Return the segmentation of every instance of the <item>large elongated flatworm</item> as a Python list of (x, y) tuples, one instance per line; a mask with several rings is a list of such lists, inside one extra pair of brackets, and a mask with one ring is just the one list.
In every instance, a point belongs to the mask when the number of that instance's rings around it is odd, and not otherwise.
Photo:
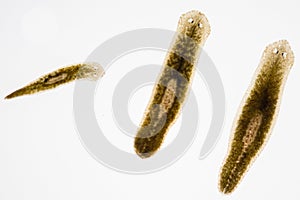
[(255, 159), (261, 151), (266, 143), (267, 142), (276, 119), (280, 104), (283, 88), (290, 70), (294, 62), (294, 56), (289, 44), (286, 40), (281, 40), (266, 47), (262, 57), (261, 62), (258, 68), (251, 84), (245, 96), (233, 126), (232, 133), (228, 153), (221, 170), (219, 184), (219, 190), (223, 193), (228, 194), (233, 192)]
[(150, 101), (147, 107), (139, 129), (136, 136), (134, 145), (136, 153), (142, 158), (147, 158), (154, 154), (160, 147), (166, 135), (169, 128), (173, 123), (180, 112), (181, 108), (186, 97), (190, 86), (200, 51), (210, 33), (210, 26), (205, 15), (197, 11), (191, 11), (182, 15), (179, 21), (177, 32), (165, 59), (161, 73), (154, 87)]

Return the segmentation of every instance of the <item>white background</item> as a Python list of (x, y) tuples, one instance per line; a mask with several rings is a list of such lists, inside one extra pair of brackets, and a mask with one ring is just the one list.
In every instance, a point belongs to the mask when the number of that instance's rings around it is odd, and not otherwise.
[[(300, 71), (297, 56), (300, 50), (299, 11), (299, 3), (295, 0), (277, 1), (273, 0), (227, 1), (158, 0), (146, 1), (133, 0), (121, 1), (112, 0), (103, 2), (98, 0), (74, 1), (68, 0), (36, 1), (0, 1), (0, 54), (1, 62), (0, 85), (0, 173), (0, 200), (71, 199), (129, 199), (133, 200), (170, 199), (300, 199), (299, 125), (300, 98), (298, 94)], [(195, 76), (193, 86), (198, 98), (200, 114), (199, 134), (189, 151), (180, 160), (170, 167), (153, 174), (143, 175), (135, 175), (121, 174), (103, 166), (93, 159), (81, 144), (75, 129), (72, 107), (73, 89), (74, 84), (65, 85), (55, 90), (11, 100), (2, 100), (6, 95), (42, 75), (65, 65), (83, 61), (98, 45), (115, 35), (138, 28), (159, 28), (175, 30), (180, 15), (194, 8), (205, 13), (211, 25), (212, 32), (204, 48), (215, 63), (222, 78), (226, 94), (226, 119), (221, 137), (214, 151), (205, 160), (197, 160), (210, 121), (211, 111), (209, 95), (200, 75)], [(222, 195), (217, 188), (219, 171), (226, 153), (231, 125), (242, 98), (251, 80), (265, 46), (280, 39), (288, 39), (295, 54), (295, 63), (287, 81), (277, 122), (268, 143), (235, 192), (229, 196)], [(158, 64), (163, 61), (164, 54), (152, 52), (154, 60), (141, 58), (148, 56), (147, 52), (140, 56), (133, 56), (119, 60), (111, 69), (112, 72), (123, 66), (124, 70), (149, 62)], [(132, 120), (138, 123), (146, 104), (145, 95), (150, 97), (151, 87), (146, 87), (135, 94), (131, 100), (137, 104), (130, 104), (129, 110)], [(106, 135), (114, 144), (127, 151), (132, 152), (132, 138), (126, 137), (120, 130), (118, 134), (114, 130), (115, 136)], [(95, 105), (96, 116), (111, 118), (111, 112), (101, 112), (101, 105)], [(121, 77), (122, 73), (107, 73), (106, 75), (116, 81)], [(166, 142), (171, 142), (176, 126), (169, 134)], [(117, 130), (113, 121), (107, 125)]]

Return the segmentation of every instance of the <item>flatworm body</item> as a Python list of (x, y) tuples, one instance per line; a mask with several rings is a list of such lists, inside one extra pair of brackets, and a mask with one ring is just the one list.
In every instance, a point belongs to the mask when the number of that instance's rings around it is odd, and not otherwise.
[(9, 99), (20, 96), (32, 94), (42, 91), (51, 89), (55, 88), (60, 85), (79, 79), (97, 80), (98, 78), (104, 74), (104, 70), (103, 69), (99, 64), (95, 63), (82, 63), (80, 64), (72, 65), (67, 67), (61, 68), (57, 70), (45, 75), (41, 77), (35, 81), (20, 89), (19, 89), (5, 97), (5, 99)]
[(271, 133), (271, 131), (276, 119), (280, 104), (283, 88), (290, 70), (294, 62), (294, 56), (289, 44), (286, 40), (281, 40), (266, 47), (262, 57), (261, 62), (258, 68), (251, 84), (245, 96), (233, 126), (232, 133), (228, 153), (221, 170), (219, 184), (219, 189), (222, 193), (227, 194), (233, 192), (255, 159), (261, 151), (266, 143)]
[(210, 26), (204, 14), (203, 14), (198, 11), (191, 11), (182, 15), (179, 21), (177, 32), (165, 59), (162, 70), (153, 90), (151, 98), (136, 136), (134, 145), (136, 153), (142, 158), (146, 158), (151, 156), (159, 149), (168, 130), (175, 120), (179, 113), (188, 91), (201, 48), (204, 44), (210, 32)]

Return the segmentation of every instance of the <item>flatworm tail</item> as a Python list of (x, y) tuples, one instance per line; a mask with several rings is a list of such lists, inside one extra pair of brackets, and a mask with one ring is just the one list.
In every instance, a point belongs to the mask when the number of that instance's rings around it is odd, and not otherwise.
[(43, 76), (31, 83), (24, 87), (17, 90), (5, 97), (5, 99), (9, 99), (14, 98), (20, 96), (32, 94), (37, 93), (41, 91), (47, 90), (55, 88), (60, 85), (79, 79), (97, 80), (98, 78), (104, 74), (104, 71), (102, 67), (97, 63), (82, 63), (80, 64), (72, 65), (67, 67), (61, 68), (57, 70)]
[(151, 156), (159, 149), (168, 130), (175, 120), (179, 113), (188, 92), (189, 87), (191, 83), (194, 71), (199, 55), (201, 47), (205, 42), (210, 32), (210, 27), (205, 15), (197, 11), (191, 11), (181, 16), (178, 26), (176, 35), (165, 59), (161, 73), (156, 83), (152, 93), (152, 96), (149, 102), (139, 129), (136, 136), (134, 145), (136, 153), (142, 158), (146, 158)]
[(227, 194), (232, 193), (239, 183), (255, 159), (261, 151), (268, 140), (273, 126), (277, 117), (284, 85), (289, 72), (294, 62), (294, 55), (287, 41), (285, 40), (281, 40), (266, 47), (262, 57), (261, 62), (258, 68), (251, 84), (245, 96), (233, 126), (230, 143), (229, 144), (229, 149), (220, 174), (219, 189), (222, 193)]

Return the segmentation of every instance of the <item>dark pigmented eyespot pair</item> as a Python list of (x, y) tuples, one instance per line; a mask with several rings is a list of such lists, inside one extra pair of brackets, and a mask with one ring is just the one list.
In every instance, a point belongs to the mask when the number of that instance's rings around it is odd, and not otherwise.
[[(279, 54), (280, 53), (278, 49), (276, 48), (274, 48), (273, 53), (275, 54)], [(287, 57), (287, 53), (286, 52), (282, 52), (281, 55), (284, 59)]]
[[(188, 21), (189, 23), (193, 24), (194, 23), (194, 19), (193, 18), (189, 18)], [(202, 23), (198, 23), (198, 27), (201, 28), (203, 28), (203, 24)]]

